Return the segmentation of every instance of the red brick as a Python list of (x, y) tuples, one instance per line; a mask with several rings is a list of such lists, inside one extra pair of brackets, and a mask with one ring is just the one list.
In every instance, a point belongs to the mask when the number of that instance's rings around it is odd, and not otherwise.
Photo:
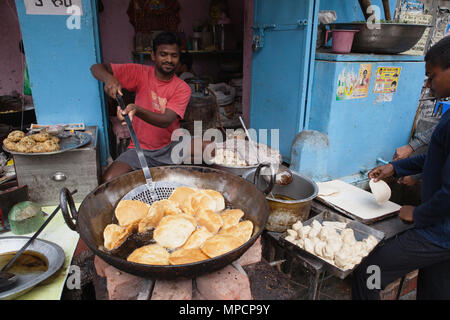
[(196, 288), (194, 291), (193, 289), (192, 296), (192, 300), (206, 300)]
[(397, 279), (397, 280), (387, 285), (385, 289), (380, 292), (380, 299), (383, 300), (394, 300), (396, 299), (399, 288), (400, 283), (400, 279)]
[(262, 253), (261, 237), (259, 237), (251, 247), (236, 261), (242, 266), (244, 266), (260, 262), (261, 261)]
[(153, 291), (152, 295), (151, 300), (192, 300), (192, 279), (182, 279), (180, 280), (156, 280)]
[(97, 275), (101, 277), (105, 277), (104, 269), (110, 266), (109, 264), (108, 264), (97, 256), (95, 256), (94, 260), (94, 264), (96, 271)]
[(220, 270), (203, 276), (196, 279), (197, 288), (201, 295), (207, 300), (252, 300), (249, 278), (237, 270), (232, 266), (230, 265)]
[(401, 296), (405, 295), (413, 291), (417, 288), (417, 282), (418, 270), (416, 270), (406, 275), (402, 290)]
[(121, 271), (112, 266), (108, 266), (108, 267), (104, 269), (104, 273), (107, 279), (107, 288), (108, 292), (109, 300), (136, 300), (141, 290), (141, 285), (145, 279)]

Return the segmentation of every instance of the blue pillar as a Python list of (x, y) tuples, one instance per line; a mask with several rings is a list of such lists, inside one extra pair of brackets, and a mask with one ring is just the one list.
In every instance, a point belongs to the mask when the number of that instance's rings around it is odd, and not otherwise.
[(295, 137), (291, 150), (290, 169), (303, 175), (307, 176), (316, 182), (320, 182), (329, 180), (329, 177), (327, 173), (327, 168), (329, 149), (329, 140), (327, 135), (318, 131), (310, 130), (304, 130)]
[(37, 15), (27, 14), (23, 0), (15, 0), (18, 14), (29, 72), (37, 121), (41, 124), (82, 123), (91, 126), (98, 126), (101, 161), (101, 165), (106, 165), (106, 160), (109, 154), (108, 131), (108, 121), (103, 92), (97, 80), (90, 74), (90, 65), (101, 62), (97, 16), (97, 0), (82, 0), (83, 5), (79, 28), (69, 29), (67, 22), (71, 15)]

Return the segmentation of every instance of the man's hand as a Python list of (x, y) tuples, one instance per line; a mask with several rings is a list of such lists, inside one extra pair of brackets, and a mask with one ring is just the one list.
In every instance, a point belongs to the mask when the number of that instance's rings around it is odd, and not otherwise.
[(120, 107), (119, 105), (117, 108), (117, 116), (120, 121), (122, 121), (122, 125), (126, 126), (125, 118), (124, 120), (124, 115), (128, 114), (130, 121), (132, 121), (134, 116), (135, 115), (139, 108), (140, 107), (134, 104), (129, 104), (123, 111)]
[(380, 180), (391, 176), (395, 173), (394, 168), (392, 164), (388, 164), (386, 165), (380, 166), (373, 169), (368, 173), (368, 177), (371, 179), (374, 179), (374, 182), (376, 182)]
[(397, 148), (393, 157), (394, 162), (395, 161), (399, 160), (404, 159), (410, 156), (414, 151), (410, 145), (407, 145)]
[(406, 205), (407, 206), (403, 206), (400, 208), (399, 217), (400, 219), (406, 223), (413, 223), (414, 221), (413, 215), (415, 207), (414, 206)]
[(118, 93), (123, 96), (122, 89), (122, 88), (119, 82), (115, 77), (112, 76), (108, 78), (108, 79), (105, 83), (104, 88), (105, 92), (112, 98), (115, 100), (116, 98), (117, 93)]
[(410, 176), (404, 176), (406, 177), (402, 177), (396, 181), (400, 184), (403, 184), (407, 186), (414, 186), (417, 182), (417, 180)]

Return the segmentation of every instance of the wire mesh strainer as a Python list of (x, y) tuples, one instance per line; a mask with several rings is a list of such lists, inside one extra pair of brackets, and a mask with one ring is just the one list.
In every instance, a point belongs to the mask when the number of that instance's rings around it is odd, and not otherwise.
[[(121, 200), (138, 200), (150, 204), (154, 202), (168, 198), (176, 188), (187, 185), (184, 184), (170, 181), (163, 181), (153, 182), (151, 174), (148, 165), (129, 117), (126, 113), (124, 116), (133, 143), (146, 180), (146, 184), (137, 187), (133, 189), (124, 196)], [(122, 110), (125, 110), (125, 106), (121, 95), (117, 93), (116, 99)]]

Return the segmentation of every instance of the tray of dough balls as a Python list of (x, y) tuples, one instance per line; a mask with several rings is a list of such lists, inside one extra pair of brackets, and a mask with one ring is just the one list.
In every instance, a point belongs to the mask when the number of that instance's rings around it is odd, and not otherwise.
[(336, 276), (343, 279), (353, 271), (361, 262), (366, 257), (371, 253), (384, 237), (384, 233), (359, 222), (329, 211), (325, 211), (302, 223), (299, 221), (293, 224), (291, 228), (281, 235), (280, 239), (287, 246), (304, 256), (311, 257), (321, 260), (329, 270)]
[(11, 132), (3, 142), (3, 149), (8, 152), (14, 155), (45, 155), (56, 154), (81, 147), (87, 144), (91, 141), (91, 136), (87, 133), (75, 131), (76, 132), (65, 132), (62, 134), (58, 134), (54, 135), (44, 131), (37, 133), (29, 134), (25, 134), (25, 132), (18, 130), (16, 130)]

